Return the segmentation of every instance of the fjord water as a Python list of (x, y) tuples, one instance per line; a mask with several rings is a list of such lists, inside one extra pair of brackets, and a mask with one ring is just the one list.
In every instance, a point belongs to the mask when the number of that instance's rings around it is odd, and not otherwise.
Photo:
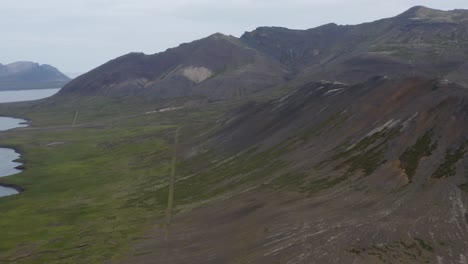
[[(0, 92), (0, 103), (14, 102), (36, 100), (51, 96), (59, 91), (59, 89), (44, 89), (42, 90), (33, 90), (11, 91), (6, 91)], [(22, 172), (15, 168), (22, 163), (15, 162), (21, 155), (12, 149), (4, 148), (0, 148), (0, 177), (10, 176)], [(14, 128), (25, 127), (27, 126), (27, 120), (7, 117), (0, 117), (0, 132)], [(13, 188), (0, 186), (0, 197), (18, 194), (17, 190)]]
[(3, 177), (12, 175), (20, 172), (21, 171), (15, 168), (20, 165), (22, 164), (14, 161), (20, 157), (20, 154), (11, 149), (3, 148), (2, 148), (0, 150), (0, 177)]
[(7, 91), (1, 91), (0, 94), (0, 103), (14, 102), (35, 100), (45, 98), (53, 95), (59, 91), (60, 89), (55, 88), (53, 89), (41, 89), (29, 90)]
[[(12, 149), (4, 148), (0, 148), (0, 177), (10, 176), (22, 172), (15, 168), (20, 165), (22, 163), (14, 162), (21, 156), (17, 152)], [(0, 117), (0, 131), (4, 131), (10, 129), (27, 126), (25, 122), (26, 120), (4, 117)], [(13, 195), (18, 194), (17, 190), (13, 188), (0, 186), (0, 197)]]
[[(0, 177), (10, 176), (18, 173), (22, 171), (19, 170), (15, 168), (20, 165), (22, 164), (14, 161), (20, 157), (19, 153), (18, 153), (11, 149), (1, 148), (0, 149)], [(0, 197), (18, 194), (17, 190), (13, 188), (0, 186)]]
[(0, 197), (2, 197), (18, 194), (19, 192), (15, 189), (13, 188), (0, 186)]
[(3, 131), (15, 128), (22, 127), (26, 127), (27, 125), (27, 121), (22, 119), (13, 118), (5, 117), (0, 117), (0, 131)]

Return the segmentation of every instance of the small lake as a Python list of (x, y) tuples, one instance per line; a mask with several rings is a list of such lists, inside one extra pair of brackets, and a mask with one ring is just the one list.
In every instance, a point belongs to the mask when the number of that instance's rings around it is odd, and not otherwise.
[[(37, 100), (51, 96), (58, 92), (61, 89), (43, 89), (39, 90), (32, 90), (10, 91), (0, 91), (0, 103), (15, 102)], [(22, 171), (15, 168), (22, 164), (14, 161), (20, 158), (20, 154), (12, 149), (4, 148), (0, 148), (0, 177), (10, 176), (21, 172)], [(0, 132), (3, 131), (15, 128), (24, 127), (28, 126), (27, 121), (22, 119), (4, 117), (0, 117)], [(19, 193), (16, 189), (8, 187), (0, 186), (0, 197), (14, 195)]]
[(20, 158), (20, 154), (11, 149), (4, 148), (0, 148), (0, 177), (10, 176), (18, 173), (22, 171), (14, 168), (21, 165), (23, 164), (13, 161), (15, 160), (19, 158)]
[(3, 131), (15, 128), (23, 127), (27, 127), (27, 121), (22, 119), (13, 118), (5, 117), (0, 117), (0, 131)]
[(0, 186), (0, 197), (10, 196), (12, 195), (19, 194), (19, 192), (15, 189), (13, 188)]

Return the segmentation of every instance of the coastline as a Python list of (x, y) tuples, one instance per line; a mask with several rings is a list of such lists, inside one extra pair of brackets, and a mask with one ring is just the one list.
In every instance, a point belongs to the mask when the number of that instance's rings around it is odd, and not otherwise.
[[(4, 182), (0, 180), (0, 187), (10, 188), (16, 190), (18, 193), (19, 194), (23, 193), (25, 190), (25, 188), (21, 186), (16, 184), (4, 183)], [(0, 199), (2, 198), (0, 195)]]
[[(13, 119), (22, 120), (24, 121), (17, 124), (19, 125), (25, 125), (29, 127), (32, 123), (32, 120), (28, 118), (19, 117), (13, 116), (0, 116), (0, 118), (8, 118)], [(24, 128), (22, 127), (17, 127), (2, 131), (0, 131), (1, 132), (6, 132), (15, 129), (20, 128)], [(11, 104), (9, 103), (0, 103), (1, 104)]]
[[(17, 166), (13, 168), (20, 171), (19, 173), (20, 173), (26, 170), (25, 162), (23, 158), (24, 152), (20, 147), (14, 145), (2, 144), (1, 146), (0, 144), (0, 149), (8, 149), (12, 150), (20, 156), (12, 161), (12, 162), (21, 163)], [(19, 185), (10, 183), (9, 183), (3, 179), (9, 176), (5, 176), (0, 178), (0, 187), (10, 188), (15, 190), (20, 194), (24, 192), (25, 188)], [(26, 124), (28, 127), (31, 123), (31, 121), (23, 118), (14, 118), (23, 120), (25, 121), (18, 124), (22, 125), (20, 124)], [(9, 130), (5, 130), (7, 131), (11, 130), (10, 128)], [(8, 118), (12, 118), (14, 117), (10, 117)], [(16, 128), (11, 128), (14, 129)]]

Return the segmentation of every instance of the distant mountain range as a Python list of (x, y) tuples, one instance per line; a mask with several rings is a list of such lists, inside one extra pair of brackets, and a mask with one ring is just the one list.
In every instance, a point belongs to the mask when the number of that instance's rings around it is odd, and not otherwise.
[(464, 85), (468, 84), (468, 10), (443, 11), (417, 6), (395, 17), (357, 25), (342, 25), (330, 24), (307, 30), (296, 30), (274, 27), (262, 27), (246, 33), (240, 38), (218, 34), (152, 55), (133, 53), (117, 58), (70, 82), (63, 90), (61, 94), (93, 94), (117, 96), (135, 94), (151, 95), (157, 97), (174, 97), (190, 95), (200, 95), (219, 98), (241, 97), (259, 91), (284, 84), (299, 85), (310, 81), (331, 80), (352, 84), (362, 82), (375, 75), (386, 75), (390, 77), (421, 76), (441, 78)]
[(60, 88), (70, 81), (71, 79), (54, 67), (45, 64), (41, 65), (33, 62), (16, 62), (6, 65), (0, 64), (0, 91), (9, 90), (41, 89), (50, 88)]

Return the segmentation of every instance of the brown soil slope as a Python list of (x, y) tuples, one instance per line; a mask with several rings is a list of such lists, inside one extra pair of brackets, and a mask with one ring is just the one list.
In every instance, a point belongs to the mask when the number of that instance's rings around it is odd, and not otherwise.
[[(196, 201), (210, 192), (218, 194), (215, 199), (191, 210), (183, 210), (186, 206), (179, 206), (182, 212), (176, 216), (169, 232), (169, 239), (164, 241), (164, 230), (158, 225), (136, 244), (132, 253), (124, 263), (465, 263), (468, 258), (468, 194), (466, 186), (468, 182), (468, 160), (466, 153), (468, 146), (468, 90), (455, 84), (443, 81), (417, 78), (405, 79), (374, 78), (363, 84), (349, 86), (337, 83), (311, 83), (277, 100), (260, 104), (253, 104), (224, 117), (225, 127), (196, 150), (205, 150), (190, 158), (197, 161), (197, 156), (216, 153), (211, 161), (212, 170), (222, 173), (224, 169), (235, 167), (238, 172), (217, 181), (211, 181), (208, 189), (186, 199)], [(178, 182), (179, 188), (195, 179), (203, 181), (203, 171)], [(257, 172), (264, 170), (268, 173), (255, 173), (249, 167), (253, 161)]]

